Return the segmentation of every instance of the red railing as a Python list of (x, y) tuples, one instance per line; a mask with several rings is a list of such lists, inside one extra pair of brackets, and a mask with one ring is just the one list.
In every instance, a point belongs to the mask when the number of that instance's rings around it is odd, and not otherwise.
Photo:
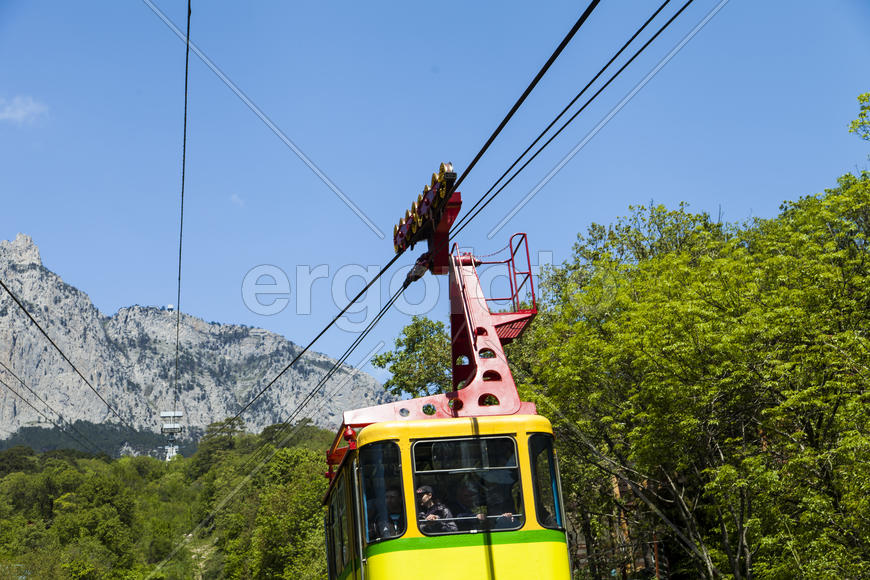
[[(517, 233), (511, 237), (509, 245), (498, 253), (508, 250), (508, 255), (505, 259), (497, 260), (485, 260), (489, 256), (480, 257), (474, 256), (474, 262), (475, 270), (478, 266), (487, 265), (503, 265), (507, 266), (510, 295), (506, 296), (485, 298), (487, 303), (496, 302), (501, 303), (510, 302), (512, 308), (511, 312), (523, 312), (536, 311), (536, 302), (530, 256), (526, 233)], [(521, 309), (522, 301), (522, 290), (528, 283), (528, 291), (526, 295), (530, 301), (530, 307)], [(454, 244), (453, 253), (455, 258), (459, 259), (458, 246)], [(527, 269), (521, 270), (516, 267), (518, 263)], [(470, 254), (463, 254), (464, 257)]]
[[(454, 244), (452, 251), (454, 258), (457, 262), (474, 267), (474, 275), (479, 279), (477, 268), (483, 265), (506, 266), (510, 293), (506, 296), (483, 297), (483, 303), (494, 318), (499, 337), (505, 342), (516, 339), (537, 312), (536, 301), (529, 249), (525, 233), (513, 234), (507, 247), (493, 255), (497, 255), (507, 250), (507, 258), (487, 260), (487, 256), (480, 257), (458, 252), (458, 245)], [(475, 328), (470, 305), (472, 297), (468, 296), (465, 280), (459, 280), (466, 320)], [(511, 307), (507, 311), (493, 312), (489, 307), (489, 303), (507, 304)], [(476, 343), (475, 338), (472, 334), (472, 342)]]

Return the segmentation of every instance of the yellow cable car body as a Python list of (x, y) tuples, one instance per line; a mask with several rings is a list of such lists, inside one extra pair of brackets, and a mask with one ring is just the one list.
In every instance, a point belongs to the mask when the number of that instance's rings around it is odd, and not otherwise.
[[(326, 502), (329, 507), (326, 522), (330, 579), (403, 580), (411, 579), (498, 580), (541, 578), (570, 579), (568, 552), (557, 467), (552, 448), (552, 427), (547, 419), (536, 414), (471, 418), (441, 419), (375, 423), (360, 430), (355, 450), (348, 450), (336, 473)], [(480, 505), (462, 516), (454, 507), (450, 516), (427, 521), (415, 491), (429, 486), (445, 506), (457, 506), (456, 497), (475, 487)], [(497, 495), (501, 503), (495, 513), (486, 500)], [(379, 520), (388, 524), (379, 531)]]

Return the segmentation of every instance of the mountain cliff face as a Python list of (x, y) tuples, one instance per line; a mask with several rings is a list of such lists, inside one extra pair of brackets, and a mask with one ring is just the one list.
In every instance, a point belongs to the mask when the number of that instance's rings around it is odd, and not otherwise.
[[(135, 428), (160, 430), (159, 412), (173, 409), (176, 313), (161, 308), (133, 306), (107, 317), (97, 310), (85, 293), (63, 282), (60, 277), (43, 267), (38, 248), (28, 236), (19, 234), (13, 242), (0, 241), (0, 277), (100, 394)], [(302, 348), (278, 335), (257, 328), (208, 322), (181, 314), (178, 409), (185, 413), (181, 424), (200, 430), (210, 423), (233, 415), (288, 364)], [(0, 361), (9, 367), (36, 393), (69, 421), (118, 422), (117, 418), (83, 382), (0, 287)], [(243, 415), (248, 430), (255, 431), (285, 419), (335, 361), (323, 355), (309, 352)], [(323, 427), (337, 427), (342, 410), (382, 403), (389, 399), (375, 378), (344, 366), (302, 413)], [(0, 384), (0, 439), (27, 425), (47, 422)], [(0, 367), (0, 378), (56, 422), (58, 418)]]

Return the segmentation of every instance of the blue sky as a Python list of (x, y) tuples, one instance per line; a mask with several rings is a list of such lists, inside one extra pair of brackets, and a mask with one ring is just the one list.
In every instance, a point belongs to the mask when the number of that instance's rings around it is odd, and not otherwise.
[[(387, 3), (194, 2), (191, 38), (201, 51), (389, 237), (379, 239), (201, 59), (191, 54), (182, 310), (208, 320), (264, 327), (305, 345), (363, 283), (353, 274), (391, 259), (391, 229), (441, 161), (451, 160), (461, 172), (587, 3)], [(557, 263), (568, 258), (573, 241), (591, 222), (610, 223), (631, 204), (688, 202), (691, 208), (731, 220), (774, 216), (781, 201), (831, 187), (839, 174), (868, 167), (868, 146), (845, 130), (857, 113), (856, 95), (870, 90), (870, 5), (862, 0), (730, 2), (490, 241), (486, 233), (652, 69), (719, 2), (699, 0), (462, 234), (461, 243), (482, 254), (500, 248), (512, 231), (527, 231), (533, 254), (548, 251)], [(85, 292), (107, 315), (131, 304), (163, 305), (175, 302), (183, 92), (184, 45), (146, 3), (132, 0), (80, 3), (0, 1), (0, 240), (27, 232), (40, 247), (45, 265)], [(656, 6), (658, 2), (604, 0), (461, 189), (468, 208)], [(242, 289), (246, 274), (260, 264), (285, 271), (290, 284), (289, 304), (277, 314), (263, 315), (246, 306)], [(297, 270), (326, 265), (329, 275), (312, 285), (310, 309), (297, 307)], [(350, 363), (382, 339), (389, 345), (410, 316), (393, 311)], [(349, 330), (333, 329), (314, 349), (337, 357), (355, 337)], [(186, 2), (154, 0), (154, 5), (183, 29)], [(389, 291), (386, 282), (365, 304), (375, 312)], [(444, 280), (440, 297), (429, 316), (446, 320)], [(422, 300), (422, 287), (410, 291), (410, 301)], [(410, 264), (419, 252), (411, 252), (398, 265)]]

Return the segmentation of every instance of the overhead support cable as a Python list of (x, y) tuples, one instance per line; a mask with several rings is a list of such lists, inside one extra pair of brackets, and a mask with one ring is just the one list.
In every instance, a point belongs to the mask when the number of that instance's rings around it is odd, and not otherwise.
[(407, 286), (402, 286), (381, 309), (374, 319), (370, 322), (364, 330), (355, 340), (318, 383), (315, 387), (311, 389), (297, 408), (284, 423), (285, 425), (293, 421), (301, 411), (313, 398), (326, 383), (337, 372), (350, 356), (367, 337), (373, 329), (390, 309), (404, 291)]
[(174, 387), (173, 414), (177, 411), (179, 396), (179, 387), (178, 383), (179, 377), (180, 339), (181, 310), (182, 251), (183, 247), (184, 215), (184, 201), (186, 169), (186, 148), (188, 113), (188, 91), (189, 69), (190, 39), (191, 7), (191, 0), (188, 0), (187, 9), (186, 50), (185, 59), (184, 82), (183, 138), (182, 147), (181, 186), (178, 257), (176, 313), (176, 337)]
[(493, 184), (453, 227), (458, 231), (464, 227), (464, 223), (469, 220), (469, 217), (487, 197), (511, 171), (565, 114), (594, 83), (658, 15), (668, 5), (671, 0), (665, 0), (655, 11), (633, 34), (623, 45), (563, 109), (501, 175)]
[(347, 312), (349, 308), (359, 300), (369, 289), (401, 256), (405, 252), (399, 252), (382, 268), (350, 302), (291, 360), (291, 362), (281, 371), (233, 416), (232, 420), (239, 417), (268, 390), (274, 385), (276, 381), (288, 371), (313, 345), (318, 340)]
[(0, 280), (0, 285), (10, 296), (15, 303), (29, 319), (82, 380), (97, 396), (116, 417), (127, 427), (134, 429), (132, 425), (126, 421), (119, 413), (97, 390), (60, 348), (35, 319), (20, 300), (2, 280)]
[[(287, 419), (281, 422), (281, 428), (270, 441), (265, 442), (251, 455), (251, 459), (244, 464), (243, 469), (269, 444), (281, 439), (282, 434), (289, 428), (294, 428), (293, 424), (303, 409), (307, 406), (326, 384), (341, 368), (350, 356), (366, 338), (383, 317), (395, 303), (408, 286), (404, 285), (397, 290), (386, 304), (381, 308), (379, 312), (342, 355), (321, 378), (318, 382), (305, 396), (292, 412)], [(283, 440), (288, 439), (284, 436)]]

